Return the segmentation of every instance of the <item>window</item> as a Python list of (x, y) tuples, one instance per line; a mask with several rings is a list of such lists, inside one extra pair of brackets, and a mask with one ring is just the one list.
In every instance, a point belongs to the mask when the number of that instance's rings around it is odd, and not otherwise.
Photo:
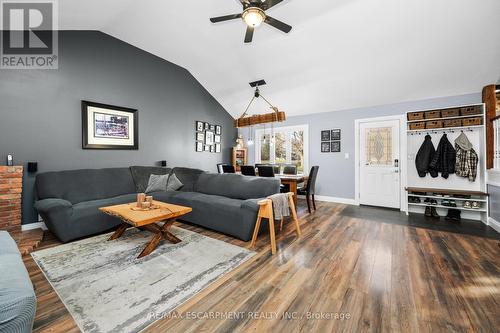
[(273, 128), (259, 129), (255, 131), (256, 143), (255, 149), (256, 153), (256, 163), (268, 164), (291, 164), (296, 165), (299, 173), (307, 172), (308, 168), (308, 125), (300, 125), (302, 126), (283, 127)]

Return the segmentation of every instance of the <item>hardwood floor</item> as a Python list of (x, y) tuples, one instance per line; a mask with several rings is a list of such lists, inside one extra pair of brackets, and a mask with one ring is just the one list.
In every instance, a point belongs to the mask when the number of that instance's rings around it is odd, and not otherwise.
[[(361, 331), (422, 332), (497, 332), (500, 325), (500, 241), (495, 239), (386, 222), (362, 214), (356, 215), (356, 208), (330, 203), (318, 203), (318, 211), (308, 214), (304, 202), (299, 202), (299, 215), (303, 236), (297, 240), (292, 223), (286, 223), (282, 233), (277, 232), (277, 254), (271, 257), (268, 234), (259, 236), (254, 259), (229, 274), (170, 314), (158, 314), (161, 318), (148, 328), (145, 332), (280, 332), (357, 332)], [(77, 326), (30, 256), (24, 258), (37, 293), (38, 305), (34, 326), (36, 332), (79, 332)], [(175, 224), (243, 247), (249, 244), (195, 226)], [(39, 248), (54, 246), (59, 243), (49, 235)]]

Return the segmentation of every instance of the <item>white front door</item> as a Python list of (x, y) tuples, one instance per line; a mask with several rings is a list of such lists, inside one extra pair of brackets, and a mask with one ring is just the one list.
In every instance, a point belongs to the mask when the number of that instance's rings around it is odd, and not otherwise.
[(359, 157), (360, 165), (359, 169), (360, 173), (359, 178), (359, 200), (360, 204), (396, 208), (400, 208), (400, 120), (386, 120), (384, 121), (361, 122), (359, 128)]

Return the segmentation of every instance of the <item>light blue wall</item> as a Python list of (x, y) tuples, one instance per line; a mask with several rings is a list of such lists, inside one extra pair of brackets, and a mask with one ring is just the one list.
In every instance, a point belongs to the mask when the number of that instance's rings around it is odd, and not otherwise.
[[(428, 109), (478, 103), (482, 100), (480, 93), (432, 99), (418, 101), (362, 108), (292, 117), (278, 126), (285, 126), (309, 124), (309, 166), (316, 165), (320, 166), (317, 183), (317, 191), (319, 195), (341, 198), (354, 199), (355, 193), (355, 119), (385, 116), (402, 114), (413, 110)], [(320, 146), (320, 131), (326, 129), (333, 129), (340, 128), (342, 137), (341, 146), (341, 153), (321, 153)], [(249, 148), (249, 164), (255, 164), (255, 152), (253, 146)], [(241, 132), (246, 139), (248, 131), (244, 128)], [(349, 153), (349, 159), (345, 159), (344, 153)]]

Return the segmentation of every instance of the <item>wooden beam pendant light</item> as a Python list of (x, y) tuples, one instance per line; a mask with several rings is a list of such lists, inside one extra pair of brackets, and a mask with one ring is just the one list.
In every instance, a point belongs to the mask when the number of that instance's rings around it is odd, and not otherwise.
[[(255, 87), (254, 95), (251, 100), (244, 112), (239, 118), (234, 121), (235, 127), (239, 128), (251, 126), (260, 124), (277, 122), (286, 121), (286, 116), (285, 112), (281, 111), (275, 106), (272, 105), (265, 97), (260, 94), (259, 85), (267, 84), (262, 79), (260, 81), (250, 83), (251, 87)], [(247, 116), (247, 113), (254, 100), (260, 97), (269, 105), (273, 112), (264, 114), (255, 115)]]

